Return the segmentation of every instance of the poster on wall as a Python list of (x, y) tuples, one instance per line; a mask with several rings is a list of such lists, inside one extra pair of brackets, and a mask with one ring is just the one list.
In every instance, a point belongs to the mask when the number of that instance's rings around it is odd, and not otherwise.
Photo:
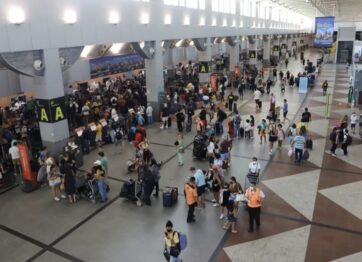
[(91, 59), (89, 59), (91, 79), (104, 76), (126, 72), (144, 68), (144, 58), (137, 54), (126, 54), (128, 55), (108, 56)]
[(316, 29), (315, 35), (314, 46), (320, 48), (328, 48), (332, 47), (333, 42), (334, 22), (334, 17), (316, 17), (315, 20), (315, 31)]

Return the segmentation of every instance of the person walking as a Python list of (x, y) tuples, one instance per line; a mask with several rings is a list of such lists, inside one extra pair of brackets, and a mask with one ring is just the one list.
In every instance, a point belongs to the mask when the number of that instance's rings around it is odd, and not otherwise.
[(102, 165), (101, 161), (98, 160), (94, 162), (94, 167), (93, 165), (95, 175), (95, 179), (96, 178), (100, 196), (101, 198), (101, 203), (104, 203), (109, 200), (108, 199), (107, 187), (106, 180), (106, 173)]
[(190, 223), (195, 222), (195, 218), (194, 211), (198, 201), (198, 196), (196, 186), (196, 181), (195, 177), (190, 177), (189, 182), (186, 183), (184, 187), (186, 202), (189, 208), (188, 211), (187, 219), (187, 223)]
[(160, 178), (161, 178), (159, 169), (159, 165), (155, 159), (153, 158), (152, 157), (150, 165), (152, 174), (154, 179), (154, 185), (155, 193), (152, 195), (155, 196), (157, 198), (159, 195), (159, 182)]
[(234, 100), (235, 102), (235, 95), (234, 97), (233, 92), (230, 92), (230, 93), (228, 97), (228, 108), (230, 112), (232, 111)]
[(304, 112), (302, 113), (301, 122), (304, 123), (308, 124), (311, 120), (311, 114), (308, 110), (308, 108), (306, 107)]
[(75, 203), (76, 201), (76, 190), (75, 183), (76, 183), (74, 174), (73, 173), (73, 168), (72, 170), (70, 159), (68, 154), (64, 154), (63, 158), (61, 161), (60, 172), (65, 175), (64, 176), (64, 190), (68, 197), (70, 203)]
[(260, 143), (261, 145), (264, 137), (264, 143), (266, 143), (266, 120), (264, 119), (263, 118), (261, 122), (258, 126), (258, 131), (260, 139)]
[(178, 161), (179, 166), (183, 166), (184, 162), (184, 155), (183, 157), (184, 151), (184, 146), (183, 135), (180, 133), (175, 143), (177, 153)]
[(183, 132), (183, 126), (185, 119), (185, 115), (182, 108), (179, 108), (177, 113), (176, 114), (176, 118), (177, 126), (178, 130), (180, 133)]
[(180, 254), (179, 243), (180, 241), (178, 232), (174, 231), (173, 228), (173, 224), (169, 219), (166, 223), (166, 228), (164, 233), (165, 237), (165, 249), (164, 254), (166, 253), (169, 258), (168, 262), (181, 262)]
[(276, 101), (276, 99), (273, 93), (271, 93), (270, 102), (270, 110), (275, 111)]
[(169, 126), (169, 120), (168, 120), (170, 115), (169, 112), (169, 110), (167, 104), (165, 103), (161, 112), (161, 117), (163, 125), (159, 128), (163, 129), (167, 129)]
[(243, 137), (244, 134), (240, 134), (241, 120), (242, 122), (242, 120), (239, 114), (237, 113), (235, 113), (233, 119), (234, 134), (234, 138), (238, 139), (239, 138)]
[(322, 87), (323, 91), (323, 96), (325, 96), (327, 92), (328, 85), (328, 81), (326, 79), (323, 83)]
[(261, 224), (260, 221), (260, 215), (262, 203), (262, 199), (266, 197), (261, 189), (257, 187), (255, 182), (253, 182), (250, 187), (246, 190), (245, 197), (246, 195), (248, 209), (249, 217), (249, 228), (248, 232), (253, 232), (254, 228), (254, 220), (257, 228), (258, 230)]
[(351, 116), (350, 117), (350, 122), (352, 134), (355, 134), (355, 131), (356, 125), (358, 121), (358, 117), (356, 113), (357, 112), (353, 112)]
[(278, 124), (277, 130), (278, 144), (278, 149), (281, 150), (282, 148), (283, 141), (285, 138), (285, 134), (281, 124)]
[(290, 123), (289, 117), (288, 119), (287, 117), (288, 112), (289, 108), (288, 110), (289, 106), (287, 100), (288, 99), (284, 99), (283, 108), (283, 122), (284, 124), (287, 119)]
[(292, 144), (292, 148), (294, 145), (295, 151), (295, 159), (294, 163), (296, 164), (300, 164), (302, 159), (303, 151), (303, 150), (305, 146), (306, 140), (304, 136), (303, 136), (301, 132), (300, 131), (299, 135), (296, 135), (293, 140)]
[(10, 147), (8, 152), (11, 157), (15, 173), (15, 174), (19, 174), (21, 173), (20, 160), (20, 154), (17, 142), (16, 140), (12, 140), (11, 143), (11, 147)]

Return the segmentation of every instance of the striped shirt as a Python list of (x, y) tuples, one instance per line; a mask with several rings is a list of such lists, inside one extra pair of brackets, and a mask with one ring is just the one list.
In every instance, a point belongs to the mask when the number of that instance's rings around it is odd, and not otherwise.
[(294, 137), (293, 142), (296, 149), (302, 149), (304, 148), (305, 138), (302, 136), (298, 135)]

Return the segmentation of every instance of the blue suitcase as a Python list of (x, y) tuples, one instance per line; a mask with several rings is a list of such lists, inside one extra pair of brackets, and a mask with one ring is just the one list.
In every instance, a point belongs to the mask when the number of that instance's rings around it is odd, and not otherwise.
[(167, 192), (163, 192), (163, 206), (166, 207), (172, 207), (172, 193), (169, 191), (165, 191)]

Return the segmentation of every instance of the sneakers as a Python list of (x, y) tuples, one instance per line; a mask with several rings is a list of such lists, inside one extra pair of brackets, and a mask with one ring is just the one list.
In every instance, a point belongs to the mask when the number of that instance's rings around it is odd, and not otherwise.
[(60, 202), (60, 198), (58, 197), (54, 197), (54, 200), (58, 202), (59, 200)]
[(210, 202), (214, 203), (218, 202), (214, 199)]
[(224, 214), (221, 214), (220, 216), (220, 220), (222, 220), (224, 218)]
[(61, 197), (62, 199), (66, 199), (68, 197), (66, 195), (62, 194)]
[(218, 203), (214, 203), (213, 205), (214, 207), (218, 207), (220, 205)]
[(335, 157), (338, 156), (334, 153), (330, 154)]

